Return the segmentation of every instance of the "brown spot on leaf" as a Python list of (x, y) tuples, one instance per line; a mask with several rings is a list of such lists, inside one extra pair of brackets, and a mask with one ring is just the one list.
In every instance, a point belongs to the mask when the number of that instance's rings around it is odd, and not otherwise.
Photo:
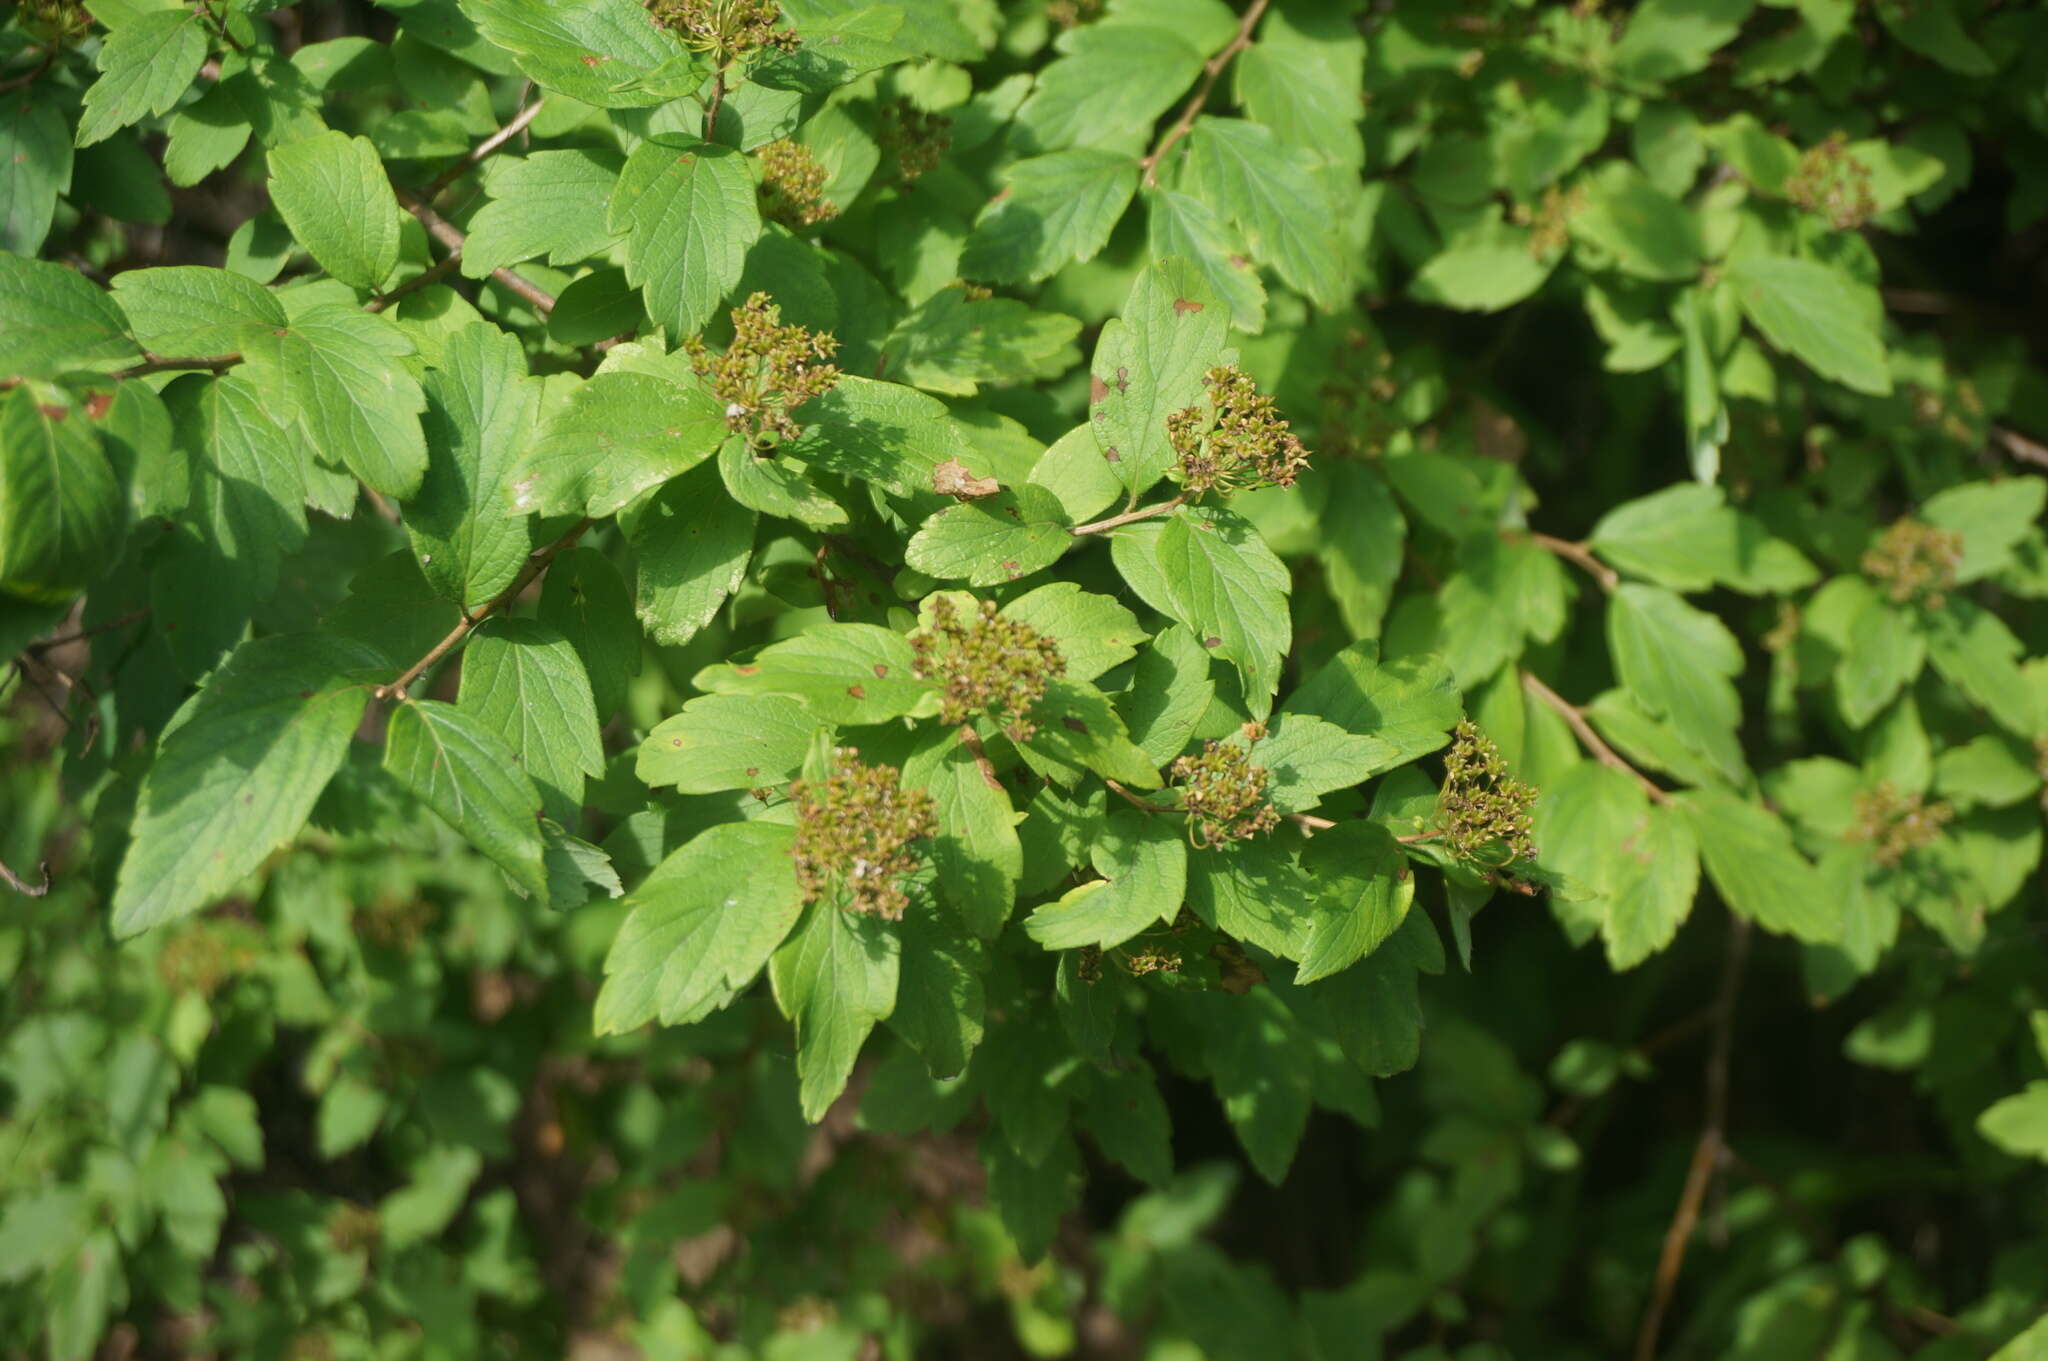
[(1129, 385), (1128, 372), (1128, 367), (1118, 366), (1115, 387), (1119, 393), (1126, 391)]
[(877, 678), (881, 678), (886, 677), (888, 670), (887, 664), (877, 663), (873, 665), (872, 669)]
[(1219, 636), (1211, 635), (1203, 638), (1203, 644), (1206, 648), (1213, 649), (1219, 647), (1222, 641)]
[(39, 406), (39, 410), (44, 417), (52, 422), (61, 423), (67, 419), (69, 413), (68, 408), (58, 405), (46, 404)]
[(578, 59), (582, 64), (590, 68), (596, 68), (604, 64), (610, 58), (594, 54), (587, 54)]
[(746, 664), (735, 665), (733, 669), (736, 674), (743, 676), (750, 676), (757, 673), (759, 669), (758, 665)]
[(1119, 450), (1114, 446), (1108, 446), (1103, 451), (1103, 456), (1106, 462), (1115, 463), (1121, 462)]
[(1085, 734), (1089, 731), (1084, 722), (1068, 714), (1060, 719), (1063, 726), (1076, 733)]
[(1109, 393), (1109, 387), (1098, 377), (1091, 375), (1089, 400), (1092, 405), (1102, 402)]
[(1002, 563), (1002, 568), (1005, 573), (1012, 577), (1016, 576), (1019, 571), (1019, 563), (1014, 560), (1007, 560)]
[(855, 684), (847, 687), (846, 692), (849, 696), (858, 700), (865, 698), (865, 692), (862, 686)]
[(94, 420), (103, 419), (115, 399), (111, 393), (103, 392), (95, 392), (88, 397), (85, 403), (85, 408), (89, 417)]
[(750, 778), (759, 776), (760, 771), (758, 767), (750, 767), (745, 769), (745, 774)]
[(998, 480), (990, 477), (977, 477), (959, 459), (949, 459), (934, 467), (931, 477), (932, 489), (939, 494), (953, 496), (962, 500), (977, 499), (994, 495), (1002, 489)]
[(1172, 305), (1177, 316), (1184, 316), (1204, 310), (1205, 304), (1196, 302), (1183, 298), (1176, 298)]

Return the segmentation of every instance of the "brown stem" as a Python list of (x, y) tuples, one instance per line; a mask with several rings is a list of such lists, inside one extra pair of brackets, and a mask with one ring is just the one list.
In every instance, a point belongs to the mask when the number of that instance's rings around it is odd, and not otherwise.
[(1668, 804), (1670, 795), (1613, 750), (1594, 730), (1586, 719), (1584, 710), (1572, 704), (1529, 672), (1522, 672), (1522, 683), (1526, 692), (1562, 717), (1588, 752), (1602, 764), (1630, 776), (1654, 803)]
[(716, 118), (722, 103), (725, 92), (725, 71), (722, 67), (715, 75), (711, 96), (707, 102), (703, 123), (702, 137), (707, 143), (713, 139)]
[(1522, 536), (1549, 552), (1580, 567), (1594, 577), (1604, 592), (1612, 593), (1619, 584), (1619, 575), (1615, 570), (1599, 560), (1587, 544), (1569, 541), (1533, 531), (1524, 531)]
[(986, 784), (991, 788), (1001, 792), (1003, 788), (978, 733), (971, 724), (962, 724), (958, 730), (962, 745), (970, 752)]
[(1071, 528), (1069, 534), (1075, 536), (1102, 533), (1132, 523), (1164, 515), (1180, 507), (1187, 499), (1185, 492), (1163, 503), (1124, 512), (1118, 515)]
[(541, 110), (545, 99), (537, 99), (522, 109), (499, 130), (475, 146), (463, 157), (446, 168), (420, 192), (420, 199), (429, 203), (449, 186), (525, 130)]
[(2016, 431), (2001, 427), (1993, 427), (1992, 435), (2014, 458), (2043, 467), (2048, 467), (2048, 446)]
[(1251, 44), (1253, 33), (1271, 0), (1252, 0), (1231, 41), (1205, 63), (1202, 83), (1176, 120), (1162, 136), (1152, 151), (1140, 162), (1144, 184), (1149, 187), (1156, 186), (1158, 166), (1167, 152), (1191, 131), (1193, 123), (1205, 106), (1222, 74), (1236, 55)]
[(586, 517), (560, 539), (530, 555), (528, 563), (507, 587), (477, 611), (467, 614), (430, 651), (392, 681), (374, 691), (375, 698), (382, 700), (403, 692), (422, 674), (463, 641), (478, 626), (493, 615), (510, 606), (531, 583), (542, 574), (558, 555), (574, 545), (595, 522)]
[(43, 882), (39, 885), (30, 885), (13, 872), (4, 862), (0, 862), (0, 881), (16, 892), (29, 897), (41, 897), (47, 894), (51, 886), (48, 862), (41, 862), (38, 868)]
[(223, 18), (214, 11), (210, 0), (200, 0), (198, 8), (212, 24), (216, 32), (223, 42), (239, 54), (247, 50), (229, 31)]
[(1183, 810), (1153, 804), (1132, 793), (1116, 780), (1105, 778), (1105, 783), (1110, 790), (1134, 806), (1148, 813), (1175, 813)]
[[(401, 189), (396, 191), (399, 203), (422, 223), (429, 233), (452, 251), (459, 252), (466, 243), (466, 235), (419, 198), (408, 191)], [(555, 304), (554, 297), (505, 268), (492, 270), (493, 279), (528, 302), (544, 315), (551, 312)]]
[(1287, 815), (1290, 821), (1308, 831), (1329, 830), (1337, 825), (1334, 821), (1319, 816), (1306, 813), (1292, 813)]
[(163, 357), (148, 353), (145, 362), (112, 372), (107, 377), (119, 381), (163, 372), (182, 371), (208, 371), (220, 373), (242, 362), (243, 357), (239, 352), (209, 357)]
[(43, 49), (41, 60), (32, 68), (26, 72), (0, 81), (0, 94), (27, 87), (48, 71), (54, 63), (56, 52), (52, 47)]
[(87, 639), (99, 634), (122, 628), (148, 616), (150, 612), (146, 607), (131, 612), (113, 620), (30, 644), (25, 650), (29, 655), (37, 656), (59, 647)]
[(454, 270), (460, 262), (461, 254), (460, 250), (453, 250), (439, 261), (385, 293), (365, 304), (363, 310), (374, 313), (381, 312), (406, 296), (438, 282)]
[(1659, 1335), (1712, 1174), (1724, 1159), (1727, 1115), (1727, 1093), (1734, 1010), (1747, 952), (1749, 924), (1746, 918), (1731, 917), (1732, 931), (1715, 1006), (1713, 1044), (1705, 1072), (1705, 1116), (1678, 1204), (1661, 1247), (1651, 1298), (1639, 1326), (1634, 1361), (1655, 1361)]

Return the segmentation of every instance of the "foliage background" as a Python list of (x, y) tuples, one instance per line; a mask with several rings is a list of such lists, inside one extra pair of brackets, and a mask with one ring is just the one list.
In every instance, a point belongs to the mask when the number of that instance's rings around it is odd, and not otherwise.
[[(1646, 4), (790, 3), (796, 51), (689, 51), (628, 0), (389, 0), (381, 5), (31, 0), (0, 26), (0, 644), (8, 656), (0, 856), (22, 881), (0, 922), (0, 1348), (25, 1357), (868, 1356), (2026, 1358), (2048, 1349), (2048, 1017), (2039, 854), (2048, 718), (2041, 293), (2048, 187), (2048, 9), (1993, 0), (1647, 0)], [(1058, 580), (1111, 603), (1048, 631), (1070, 661), (1095, 647), (1117, 735), (1061, 762), (981, 721), (1006, 814), (893, 925), (813, 907), (797, 937), (901, 940), (887, 997), (840, 1012), (874, 977), (767, 941), (729, 958), (620, 945), (707, 867), (679, 850), (780, 834), (792, 811), (659, 746), (794, 723), (778, 775), (824, 774), (817, 719), (901, 764), (975, 769), (926, 696), (861, 714), (783, 669), (747, 691), (747, 650), (865, 622), (905, 635), (928, 592), (965, 586), (1007, 604)], [(1199, 590), (1156, 552), (1179, 508), (1095, 536), (1071, 528), (1172, 499), (1162, 425), (1228, 343), (1314, 452), (1296, 485), (1203, 500), (1222, 541)], [(1128, 812), (1104, 782), (1146, 774), (1274, 709), (1314, 739), (1266, 777), (1292, 819), (1254, 846), (1185, 850), (1172, 815)], [(731, 344), (726, 314), (758, 290), (837, 344), (845, 379), (753, 457), (677, 346)], [(1450, 837), (1444, 748), (1467, 713), (1533, 788), (1534, 865)], [(1182, 861), (1131, 923), (1091, 882)], [(932, 490), (942, 459), (1002, 486), (995, 507)], [(395, 704), (386, 692), (453, 627), (466, 646)], [(766, 859), (710, 880), (797, 905)], [(1149, 441), (1150, 479), (1102, 461), (1116, 437)], [(615, 980), (681, 960), (638, 1004)]]

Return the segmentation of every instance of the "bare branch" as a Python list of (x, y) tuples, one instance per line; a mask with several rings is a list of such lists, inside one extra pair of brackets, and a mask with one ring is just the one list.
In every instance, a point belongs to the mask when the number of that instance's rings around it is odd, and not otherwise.
[(1615, 570), (1599, 560), (1587, 544), (1569, 541), (1533, 531), (1523, 531), (1520, 536), (1553, 554), (1578, 566), (1594, 577), (1604, 592), (1612, 593), (1619, 584), (1619, 575)]
[(1145, 186), (1156, 186), (1158, 166), (1171, 148), (1191, 131), (1193, 123), (1205, 106), (1222, 74), (1237, 54), (1250, 46), (1254, 32), (1271, 0), (1253, 0), (1230, 42), (1205, 63), (1203, 81), (1180, 115), (1162, 136), (1152, 151), (1140, 162)]
[(1076, 536), (1103, 533), (1128, 524), (1160, 516), (1171, 512), (1186, 502), (1186, 496), (1184, 492), (1165, 502), (1125, 512), (1105, 519), (1074, 527), (1069, 530), (1070, 535)]
[(1570, 703), (1532, 674), (1523, 672), (1522, 683), (1525, 691), (1562, 717), (1589, 754), (1602, 764), (1630, 776), (1654, 803), (1665, 804), (1669, 802), (1669, 794), (1630, 764), (1601, 739), (1587, 720), (1583, 709)]
[(0, 881), (16, 892), (29, 897), (41, 897), (47, 894), (51, 886), (48, 862), (42, 862), (38, 867), (42, 880), (41, 885), (30, 885), (14, 873), (4, 862), (0, 862)]

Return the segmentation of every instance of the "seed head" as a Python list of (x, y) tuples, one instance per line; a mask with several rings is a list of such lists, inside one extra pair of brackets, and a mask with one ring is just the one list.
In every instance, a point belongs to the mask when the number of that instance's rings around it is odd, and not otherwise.
[(1264, 486), (1289, 486), (1307, 465), (1309, 454), (1278, 414), (1272, 397), (1259, 393), (1253, 379), (1234, 365), (1211, 368), (1205, 376), (1209, 407), (1188, 407), (1169, 415), (1165, 421), (1170, 445), (1178, 458), (1182, 485), (1195, 494), (1216, 489), (1232, 491)]
[(1785, 195), (1798, 209), (1823, 215), (1836, 230), (1855, 230), (1876, 216), (1877, 206), (1871, 190), (1871, 173), (1868, 167), (1846, 152), (1847, 137), (1839, 130), (1803, 154), (1793, 174), (1785, 182)]
[(1847, 835), (1850, 841), (1869, 844), (1873, 861), (1884, 868), (1895, 868), (1908, 853), (1928, 846), (1939, 838), (1942, 828), (1954, 819), (1954, 808), (1946, 802), (1927, 802), (1920, 793), (1902, 794), (1888, 783), (1881, 783), (1874, 788), (1858, 792), (1855, 802), (1855, 824)]
[(1454, 742), (1446, 758), (1446, 779), (1439, 793), (1436, 824), (1443, 845), (1457, 856), (1497, 871), (1534, 858), (1538, 852), (1533, 840), (1532, 812), (1537, 790), (1509, 775), (1496, 746), (1467, 718), (1454, 731)]
[(79, 0), (22, 0), (16, 13), (25, 31), (40, 41), (55, 47), (69, 46), (88, 35), (94, 22), (93, 17)]
[(801, 43), (795, 30), (775, 27), (781, 10), (774, 0), (654, 0), (649, 9), (655, 24), (669, 32), (688, 49), (709, 54), (721, 66), (764, 50), (793, 52)]
[(1894, 603), (1917, 603), (1933, 611), (1945, 605), (1947, 590), (1953, 586), (1963, 552), (1962, 536), (1909, 519), (1901, 519), (1890, 526), (1874, 546), (1864, 553), (1861, 563), (1863, 574), (1884, 585)]
[(836, 353), (837, 341), (830, 333), (813, 333), (803, 326), (780, 324), (780, 311), (765, 292), (757, 292), (740, 308), (730, 311), (735, 336), (723, 354), (713, 356), (698, 336), (683, 341), (696, 375), (708, 381), (713, 395), (724, 408), (728, 427), (745, 435), (756, 451), (799, 436), (801, 428), (791, 414), (805, 403), (831, 390), (841, 373), (830, 361)]
[(821, 195), (830, 175), (809, 148), (788, 139), (780, 139), (764, 145), (754, 153), (760, 162), (762, 180), (757, 190), (762, 214), (792, 228), (815, 226), (832, 219), (839, 214), (839, 206)]
[(940, 595), (931, 602), (932, 627), (913, 634), (910, 640), (915, 655), (914, 674), (923, 679), (942, 679), (941, 718), (948, 724), (963, 724), (979, 713), (998, 719), (1011, 741), (1027, 741), (1037, 730), (1029, 715), (1051, 680), (1065, 675), (1065, 662), (1054, 642), (1023, 623), (1003, 617), (993, 601), (980, 601), (974, 615), (963, 620), (949, 598)]
[(877, 112), (877, 138), (885, 157), (894, 162), (896, 182), (907, 186), (935, 168), (951, 145), (951, 119), (941, 114), (926, 112), (907, 99), (899, 98), (882, 103)]
[[(1251, 763), (1248, 746), (1209, 740), (1200, 754), (1179, 757), (1169, 769), (1173, 781), (1180, 789), (1190, 843), (1199, 848), (1212, 847), (1270, 832), (1280, 820), (1267, 795), (1268, 771)], [(1264, 727), (1254, 725), (1253, 741), (1264, 736)]]
[(863, 765), (852, 748), (839, 748), (835, 771), (822, 781), (793, 780), (790, 789), (797, 808), (797, 836), (791, 853), (804, 902), (813, 902), (836, 890), (843, 909), (899, 920), (909, 901), (900, 881), (919, 867), (921, 859), (909, 848), (938, 834), (934, 801), (926, 791), (901, 787), (899, 769), (888, 765)]

